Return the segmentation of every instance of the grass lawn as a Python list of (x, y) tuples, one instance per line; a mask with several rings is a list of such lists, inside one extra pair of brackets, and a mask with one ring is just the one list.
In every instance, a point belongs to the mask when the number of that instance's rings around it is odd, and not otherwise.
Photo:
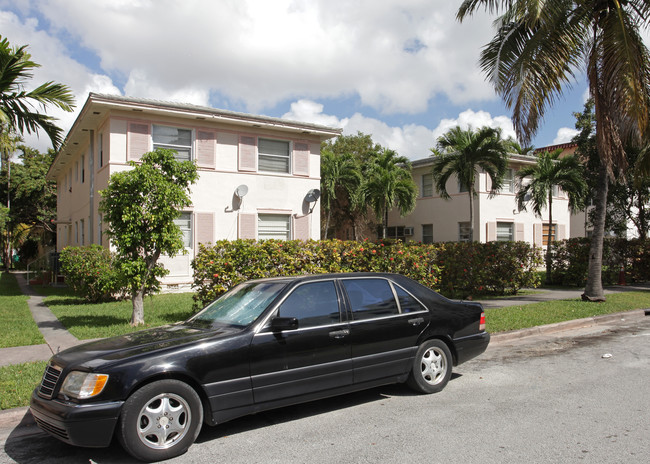
[(129, 325), (132, 313), (132, 304), (130, 300), (104, 303), (88, 303), (74, 296), (71, 290), (67, 288), (35, 287), (37, 291), (45, 295), (45, 304), (49, 307), (59, 320), (73, 335), (82, 340), (101, 338), (124, 334), (150, 327), (154, 327), (184, 320), (193, 314), (192, 305), (192, 293), (162, 294), (146, 297), (144, 301), (144, 311), (146, 325), (135, 328)]
[(650, 292), (622, 292), (607, 295), (606, 302), (599, 303), (585, 302), (579, 299), (550, 301), (525, 305), (490, 309), (486, 309), (486, 320), (487, 330), (492, 333), (521, 329), (577, 319), (638, 309), (650, 308)]
[(29, 404), (29, 399), (33, 390), (40, 382), (46, 365), (46, 361), (41, 361), (2, 367), (0, 367), (0, 398), (0, 410), (26, 406)]
[(0, 339), (0, 348), (42, 344), (45, 342), (32, 316), (27, 303), (28, 297), (23, 295), (16, 281), (16, 276), (3, 271), (0, 275), (0, 320), (5, 328)]

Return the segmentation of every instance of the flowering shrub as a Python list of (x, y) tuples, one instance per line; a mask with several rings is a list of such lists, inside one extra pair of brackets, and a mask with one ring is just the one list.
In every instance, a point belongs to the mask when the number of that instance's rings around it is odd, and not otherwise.
[(257, 278), (309, 274), (347, 272), (390, 272), (404, 275), (432, 289), (441, 291), (450, 296), (462, 296), (495, 293), (514, 293), (523, 286), (534, 286), (538, 284), (535, 268), (541, 264), (539, 252), (525, 243), (424, 244), (389, 240), (374, 242), (366, 241), (362, 242), (333, 240), (319, 241), (285, 241), (269, 240), (258, 242), (251, 240), (223, 241), (209, 247), (201, 246), (193, 264), (194, 274), (195, 306), (200, 307), (216, 298), (234, 285), (247, 280)]
[(91, 302), (103, 301), (113, 299), (115, 295), (123, 295), (125, 290), (122, 280), (113, 266), (113, 254), (107, 249), (98, 245), (91, 245), (82, 247), (67, 247), (61, 252), (60, 259), (62, 272), (65, 276), (67, 284), (80, 296)]
[[(604, 240), (603, 249), (602, 280), (605, 285), (618, 283), (621, 269), (624, 269), (626, 282), (650, 281), (650, 240), (609, 238)], [(574, 238), (554, 243), (552, 280), (556, 284), (581, 286), (585, 285), (588, 271), (590, 240), (586, 238)]]

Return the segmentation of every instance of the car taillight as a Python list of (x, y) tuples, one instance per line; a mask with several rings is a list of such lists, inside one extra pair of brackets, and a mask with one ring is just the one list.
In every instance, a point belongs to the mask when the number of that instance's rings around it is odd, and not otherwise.
[(486, 325), (485, 317), (485, 313), (483, 312), (482, 311), (480, 318), (479, 331), (485, 331)]

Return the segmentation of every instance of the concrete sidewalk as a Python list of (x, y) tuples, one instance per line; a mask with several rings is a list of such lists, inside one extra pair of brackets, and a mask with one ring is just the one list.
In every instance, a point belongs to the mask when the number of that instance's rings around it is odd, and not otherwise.
[(48, 359), (55, 353), (82, 343), (66, 329), (51, 311), (43, 302), (44, 297), (35, 292), (29, 285), (26, 279), (26, 272), (12, 272), (16, 279), (22, 292), (29, 297), (27, 302), (33, 317), (47, 344), (18, 347), (0, 348), (0, 366), (4, 366)]

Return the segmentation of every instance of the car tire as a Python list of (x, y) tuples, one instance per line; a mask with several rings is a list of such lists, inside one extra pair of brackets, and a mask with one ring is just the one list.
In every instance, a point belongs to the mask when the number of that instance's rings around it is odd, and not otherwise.
[(203, 410), (200, 398), (192, 387), (181, 381), (168, 379), (154, 382), (143, 387), (136, 391), (128, 398), (123, 406), (117, 432), (117, 438), (124, 449), (135, 458), (145, 461), (158, 461), (172, 458), (184, 454), (198, 436), (203, 420)]
[(436, 339), (432, 339), (426, 341), (419, 346), (414, 359), (412, 368), (407, 381), (409, 387), (418, 392), (428, 394), (440, 392), (447, 384), (451, 376), (452, 370), (452, 356), (447, 344), (440, 340)]

